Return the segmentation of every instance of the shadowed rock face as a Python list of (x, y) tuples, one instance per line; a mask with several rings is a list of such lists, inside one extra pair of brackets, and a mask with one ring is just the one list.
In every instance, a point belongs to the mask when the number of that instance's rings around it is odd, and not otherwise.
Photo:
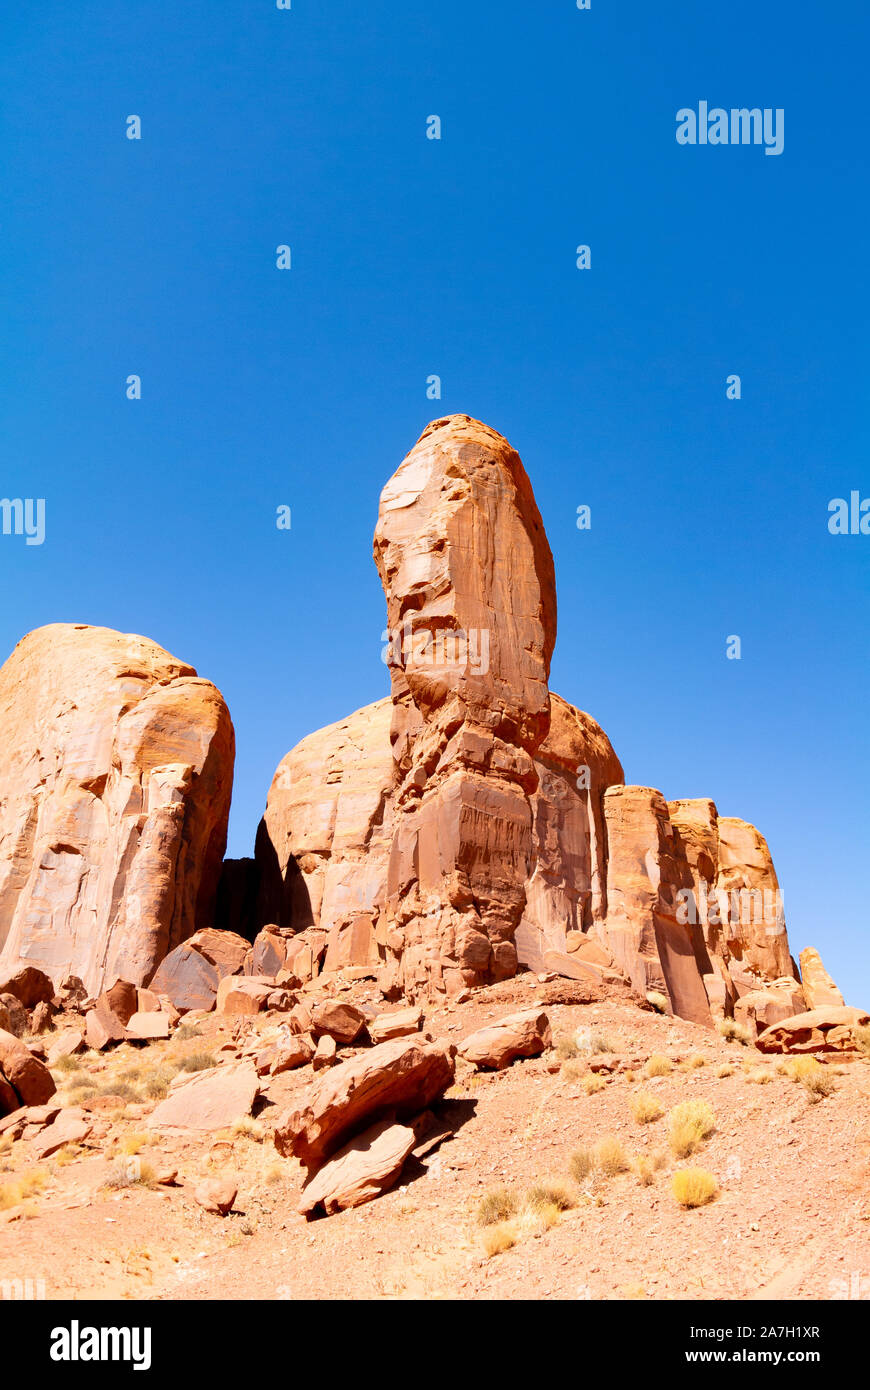
[(165, 954), (209, 919), (225, 844), (234, 754), (234, 732), (224, 701), (215, 687), (148, 639), (84, 625), (55, 624), (32, 632), (20, 642), (0, 672), (0, 726), (3, 750), (0, 766), (0, 973), (8, 974), (21, 963), (40, 967), (57, 982), (67, 974), (78, 975), (93, 995), (119, 978), (145, 984)]
[[(373, 550), (387, 600), (391, 696), (302, 741), (283, 761), (275, 775), (258, 837), (259, 923), (292, 932), (313, 925), (329, 932), (326, 968), (378, 966), (381, 988), (391, 995), (447, 991), (512, 975), (519, 965), (599, 981), (619, 972), (641, 992), (659, 991), (677, 1014), (708, 1025), (751, 993), (753, 1018), (802, 1007), (767, 844), (753, 826), (720, 815), (710, 799), (667, 802), (655, 788), (624, 786), (623, 769), (605, 733), (592, 718), (547, 690), (556, 615), (552, 560), (527, 474), (506, 439), (465, 415), (432, 423), (383, 490)], [(777, 997), (755, 999), (768, 986)]]

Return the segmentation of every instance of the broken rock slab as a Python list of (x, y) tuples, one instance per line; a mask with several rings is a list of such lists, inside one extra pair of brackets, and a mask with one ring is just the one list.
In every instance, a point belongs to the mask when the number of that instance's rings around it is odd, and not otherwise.
[(368, 1022), (368, 1031), (372, 1042), (376, 1044), (400, 1037), (412, 1035), (418, 1032), (422, 1026), (423, 1014), (419, 1007), (410, 1007), (379, 1015)]
[(366, 1015), (352, 1003), (328, 999), (315, 1004), (310, 1011), (314, 1036), (329, 1034), (337, 1044), (350, 1044), (356, 1039), (366, 1025)]
[(194, 1073), (172, 1083), (169, 1093), (146, 1120), (147, 1127), (169, 1134), (184, 1134), (190, 1132), (207, 1132), (228, 1127), (236, 1120), (249, 1115), (260, 1088), (255, 1064), (250, 1059)]
[(355, 1133), (391, 1111), (400, 1119), (417, 1113), (442, 1096), (455, 1077), (454, 1046), (443, 1041), (429, 1043), (417, 1038), (401, 1038), (378, 1045), (332, 1068), (323, 1078), (313, 1082), (298, 1104), (282, 1113), (275, 1122), (274, 1141), (279, 1153), (299, 1158), (310, 1171), (317, 1168)]
[(415, 1128), (386, 1119), (377, 1123), (347, 1143), (317, 1171), (304, 1188), (297, 1210), (308, 1215), (320, 1206), (329, 1214), (373, 1200), (394, 1185), (408, 1156), (417, 1144)]
[(552, 1032), (547, 1014), (541, 1010), (531, 1009), (508, 1016), (469, 1035), (458, 1046), (458, 1054), (479, 1068), (500, 1070), (518, 1058), (526, 1058), (539, 1055), (552, 1045)]

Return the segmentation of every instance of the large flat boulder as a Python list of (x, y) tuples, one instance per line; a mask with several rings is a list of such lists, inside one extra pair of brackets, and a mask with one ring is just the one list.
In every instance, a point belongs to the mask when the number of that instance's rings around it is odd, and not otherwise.
[(417, 1114), (442, 1095), (453, 1080), (455, 1070), (453, 1045), (442, 1042), (429, 1043), (417, 1038), (400, 1038), (381, 1044), (329, 1070), (309, 1088), (296, 1105), (280, 1114), (275, 1124), (274, 1141), (279, 1153), (299, 1158), (308, 1169), (316, 1169), (352, 1135), (389, 1112), (399, 1119)]
[(870, 1024), (870, 1015), (857, 1008), (845, 1006), (834, 1006), (801, 1013), (771, 1026), (761, 1033), (756, 1041), (757, 1048), (766, 1053), (852, 1052), (857, 1050), (854, 1038), (854, 1028)]
[(260, 1088), (259, 1079), (253, 1062), (246, 1060), (219, 1066), (176, 1079), (170, 1087), (169, 1093), (147, 1119), (148, 1128), (171, 1134), (184, 1134), (190, 1132), (210, 1132), (228, 1127), (237, 1119), (249, 1115)]
[(458, 1054), (479, 1068), (498, 1070), (507, 1066), (516, 1059), (536, 1056), (552, 1045), (552, 1032), (547, 1014), (539, 1009), (529, 1009), (507, 1016), (468, 1035), (458, 1046)]

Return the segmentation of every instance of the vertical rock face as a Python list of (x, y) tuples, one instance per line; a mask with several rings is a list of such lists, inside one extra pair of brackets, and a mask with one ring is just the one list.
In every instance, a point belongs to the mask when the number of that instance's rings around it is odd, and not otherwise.
[(224, 848), (232, 781), (234, 731), (218, 689), (148, 639), (84, 625), (55, 624), (32, 632), (20, 642), (0, 672), (0, 970), (6, 973), (20, 963), (39, 966), (57, 981), (66, 974), (78, 975), (94, 995), (119, 978), (145, 984), (166, 952), (209, 920)]
[(282, 761), (275, 774), (257, 839), (256, 858), (260, 873), (259, 923), (297, 931), (312, 925), (329, 927), (333, 963), (378, 961), (374, 930), (384, 906), (392, 820), (391, 792), (397, 775), (390, 744), (391, 700), (384, 699), (302, 740)]
[(431, 423), (382, 492), (373, 550), (387, 600), (392, 706), (391, 737), (398, 781), (386, 895), (385, 925), (396, 985), (410, 995), (429, 988), (456, 990), (467, 984), (511, 976), (518, 965), (514, 937), (523, 912), (532, 852), (532, 795), (539, 782), (533, 758), (550, 727), (549, 666), (555, 638), (555, 586), (552, 558), (530, 484), (518, 455), (502, 436), (464, 415)]

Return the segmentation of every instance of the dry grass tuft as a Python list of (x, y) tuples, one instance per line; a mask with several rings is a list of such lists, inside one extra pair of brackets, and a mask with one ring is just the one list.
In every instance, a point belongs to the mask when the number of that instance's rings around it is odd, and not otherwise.
[(637, 1123), (642, 1124), (650, 1123), (660, 1118), (663, 1113), (663, 1108), (657, 1097), (647, 1091), (640, 1091), (631, 1098), (629, 1103), (632, 1116)]
[(482, 1226), (488, 1226), (507, 1221), (516, 1214), (519, 1208), (517, 1196), (504, 1186), (492, 1188), (485, 1194), (478, 1205), (477, 1214), (477, 1223)]
[(694, 1099), (678, 1103), (669, 1113), (669, 1141), (672, 1152), (679, 1158), (684, 1158), (695, 1152), (715, 1128), (715, 1117), (712, 1107), (707, 1100)]
[(835, 1088), (834, 1078), (829, 1069), (810, 1056), (802, 1056), (789, 1059), (786, 1065), (786, 1073), (794, 1082), (803, 1086), (812, 1101), (817, 1101), (832, 1093)]
[(12, 1181), (0, 1185), (0, 1212), (21, 1204), (29, 1197), (40, 1191), (47, 1181), (48, 1176), (46, 1172), (40, 1169), (35, 1170)]
[(547, 1179), (533, 1184), (526, 1195), (525, 1203), (529, 1207), (536, 1208), (544, 1206), (554, 1206), (560, 1211), (571, 1210), (576, 1204), (574, 1195), (568, 1185), (558, 1180)]
[(487, 1228), (483, 1236), (483, 1248), (489, 1259), (512, 1248), (517, 1242), (517, 1232), (513, 1223), (509, 1221), (502, 1221)]
[(719, 1189), (716, 1178), (709, 1171), (698, 1168), (685, 1168), (674, 1173), (672, 1180), (672, 1192), (678, 1203), (685, 1208), (695, 1208), (709, 1203), (717, 1196)]
[(587, 1095), (591, 1095), (604, 1089), (607, 1084), (603, 1077), (595, 1073), (591, 1073), (584, 1076), (583, 1081), (583, 1089)]
[(750, 1030), (745, 1026), (738, 1023), (733, 1019), (719, 1019), (716, 1024), (717, 1032), (727, 1041), (734, 1041), (744, 1046), (749, 1046), (754, 1041)]
[(598, 1142), (593, 1152), (594, 1166), (597, 1173), (605, 1177), (611, 1177), (629, 1169), (629, 1163), (620, 1140), (615, 1136), (606, 1136)]
[(725, 1063), (718, 1067), (715, 1074), (718, 1079), (723, 1079), (734, 1074), (734, 1068), (731, 1064)]
[(644, 1067), (644, 1073), (647, 1078), (651, 1078), (668, 1075), (673, 1071), (673, 1064), (671, 1059), (663, 1054), (655, 1053), (649, 1057)]
[(213, 1054), (208, 1052), (194, 1052), (181, 1060), (178, 1066), (178, 1071), (189, 1072), (196, 1072), (213, 1068), (217, 1066), (217, 1061)]
[(655, 1010), (658, 1014), (668, 1014), (670, 1011), (670, 1004), (668, 998), (663, 994), (657, 991), (650, 991), (645, 996), (647, 1001)]

